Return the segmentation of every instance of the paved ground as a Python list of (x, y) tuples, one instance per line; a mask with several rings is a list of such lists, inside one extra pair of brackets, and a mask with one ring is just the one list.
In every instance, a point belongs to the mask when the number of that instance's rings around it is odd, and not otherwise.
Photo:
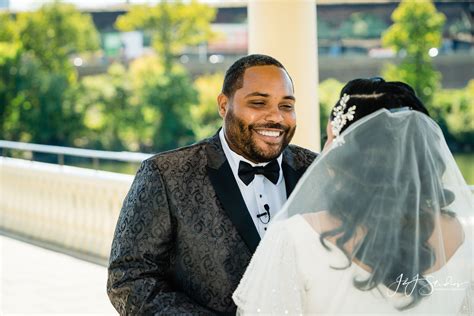
[(106, 268), (102, 266), (91, 263), (66, 255), (0, 235), (0, 315), (8, 316), (13, 315), (117, 315), (106, 295)]

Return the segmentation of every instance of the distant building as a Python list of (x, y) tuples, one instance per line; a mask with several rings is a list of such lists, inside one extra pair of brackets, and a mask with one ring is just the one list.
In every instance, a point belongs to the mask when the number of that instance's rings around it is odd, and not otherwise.
[[(373, 57), (387, 57), (388, 52), (381, 50), (380, 36), (392, 24), (391, 15), (399, 4), (400, 0), (316, 0), (318, 23), (318, 33), (319, 55), (325, 55), (336, 56), (348, 54), (367, 55), (373, 55)], [(217, 14), (213, 24), (213, 30), (222, 35), (207, 44), (205, 54), (245, 54), (247, 50), (247, 2), (234, 0), (214, 3), (217, 8)], [(435, 0), (434, 3), (439, 11), (446, 15), (447, 19), (443, 34), (445, 40), (442, 47), (443, 53), (450, 50), (459, 51), (468, 51), (474, 49), (474, 35), (471, 31), (474, 19), (474, 6), (465, 0), (453, 0), (447, 1)], [(100, 32), (116, 32), (114, 24), (118, 16), (125, 14), (130, 6), (123, 5), (83, 10), (92, 14), (94, 23)], [(185, 53), (191, 53), (195, 51), (203, 52), (203, 47), (198, 48), (191, 48)], [(149, 46), (151, 40), (144, 35), (144, 45)]]

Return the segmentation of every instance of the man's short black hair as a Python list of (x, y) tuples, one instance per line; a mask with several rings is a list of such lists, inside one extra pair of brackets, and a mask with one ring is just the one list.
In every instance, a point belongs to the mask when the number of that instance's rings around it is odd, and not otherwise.
[(252, 54), (241, 58), (234, 62), (226, 72), (224, 80), (222, 89), (222, 93), (229, 98), (233, 97), (236, 90), (242, 88), (243, 84), (243, 77), (246, 69), (257, 66), (275, 66), (283, 69), (288, 75), (291, 81), (292, 80), (285, 68), (279, 61), (274, 58), (270, 56), (259, 54)]

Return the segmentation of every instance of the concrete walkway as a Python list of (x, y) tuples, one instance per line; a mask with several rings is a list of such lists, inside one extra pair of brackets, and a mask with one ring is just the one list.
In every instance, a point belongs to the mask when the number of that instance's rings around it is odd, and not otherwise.
[(117, 315), (106, 294), (106, 284), (107, 272), (105, 267), (91, 263), (66, 255), (0, 235), (0, 315)]

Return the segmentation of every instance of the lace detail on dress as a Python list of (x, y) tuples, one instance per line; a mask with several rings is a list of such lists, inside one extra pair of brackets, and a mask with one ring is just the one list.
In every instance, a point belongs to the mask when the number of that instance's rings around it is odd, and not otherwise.
[(238, 315), (255, 314), (302, 315), (303, 311), (303, 303), (302, 301), (304, 286), (298, 270), (296, 259), (296, 248), (289, 232), (285, 227), (283, 222), (278, 222), (271, 225), (264, 238), (258, 247), (238, 287), (234, 293), (233, 298), (238, 308)]

